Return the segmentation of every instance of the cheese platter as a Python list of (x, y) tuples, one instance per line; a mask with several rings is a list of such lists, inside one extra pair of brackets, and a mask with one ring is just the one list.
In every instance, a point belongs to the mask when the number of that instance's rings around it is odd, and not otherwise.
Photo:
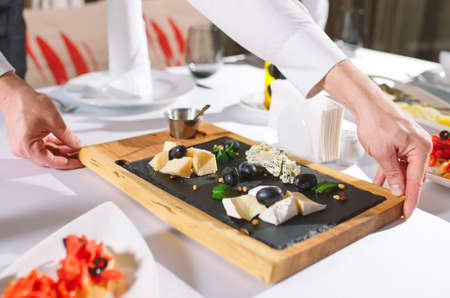
[(260, 144), (227, 131), (203, 121), (200, 126), (200, 131), (194, 139), (180, 140), (171, 138), (168, 130), (138, 137), (85, 147), (80, 151), (80, 161), (115, 185), (152, 212), (182, 232), (259, 278), (267, 282), (277, 282), (400, 217), (404, 198), (391, 195), (388, 190), (298, 158), (264, 144)]

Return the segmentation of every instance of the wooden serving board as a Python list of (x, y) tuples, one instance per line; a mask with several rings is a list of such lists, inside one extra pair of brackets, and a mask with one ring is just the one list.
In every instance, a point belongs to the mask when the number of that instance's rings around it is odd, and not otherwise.
[(200, 124), (200, 132), (195, 139), (181, 140), (171, 138), (168, 130), (137, 137), (85, 147), (80, 151), (80, 159), (82, 163), (115, 185), (156, 215), (183, 233), (201, 243), (238, 266), (266, 282), (277, 282), (304, 268), (393, 221), (401, 216), (404, 197), (393, 196), (389, 190), (330, 169), (324, 166), (291, 156), (297, 162), (314, 170), (376, 195), (386, 197), (385, 201), (317, 235), (282, 249), (276, 249), (243, 233), (158, 187), (137, 176), (120, 165), (124, 162), (131, 162), (154, 156), (161, 151), (165, 141), (170, 140), (188, 146), (193, 146), (223, 137), (229, 137), (251, 145), (257, 143), (206, 122)]

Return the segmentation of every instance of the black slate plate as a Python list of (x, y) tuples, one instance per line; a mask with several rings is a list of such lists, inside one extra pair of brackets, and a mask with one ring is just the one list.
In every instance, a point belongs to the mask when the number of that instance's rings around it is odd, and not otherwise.
[[(348, 198), (345, 202), (332, 199), (333, 193), (318, 195), (312, 192), (304, 194), (316, 202), (328, 205), (326, 210), (306, 216), (297, 216), (285, 223), (277, 227), (260, 221), (259, 225), (255, 226), (245, 220), (241, 220), (228, 217), (220, 200), (214, 200), (211, 196), (213, 187), (218, 184), (216, 180), (206, 176), (187, 179), (178, 177), (172, 180), (169, 176), (154, 171), (148, 164), (152, 157), (124, 164), (118, 163), (126, 169), (171, 194), (192, 205), (219, 220), (238, 230), (242, 228), (248, 230), (250, 236), (265, 243), (273, 248), (280, 250), (327, 230), (336, 225), (367, 210), (385, 200), (385, 198), (344, 183), (347, 187), (344, 191)], [(261, 184), (268, 185), (276, 185), (285, 190), (297, 191), (293, 185), (283, 184), (279, 179), (269, 175), (261, 175), (248, 183), (254, 186)], [(245, 160), (245, 152), (250, 146), (241, 142), (238, 158), (224, 165), (218, 164), (218, 175), (225, 166), (237, 166)], [(307, 167), (302, 166), (302, 173), (314, 173), (317, 177), (319, 182), (326, 181), (343, 183), (329, 176), (321, 174)], [(229, 138), (220, 138), (209, 142), (197, 145), (195, 147), (212, 151), (213, 144), (223, 144)], [(193, 191), (193, 184), (198, 186), (197, 190)]]

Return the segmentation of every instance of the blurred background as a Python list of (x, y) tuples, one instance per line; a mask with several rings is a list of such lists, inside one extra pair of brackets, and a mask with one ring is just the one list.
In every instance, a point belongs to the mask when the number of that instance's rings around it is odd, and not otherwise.
[[(72, 77), (88, 71), (106, 69), (107, 63), (106, 30), (106, 12), (103, 0), (24, 0), (27, 29), (27, 80), (35, 87), (63, 83)], [(440, 50), (450, 50), (450, 0), (331, 0), (329, 4), (329, 16), (325, 31), (334, 40), (340, 40), (368, 48), (424, 59), (437, 62)], [(184, 49), (189, 26), (208, 21), (197, 12), (184, 0), (143, 0), (144, 19), (147, 26), (147, 35), (152, 67), (157, 68), (184, 64)], [(246, 52), (242, 48), (229, 39), (225, 37), (225, 56)], [(72, 63), (74, 57), (84, 59), (81, 66)], [(58, 59), (65, 68), (66, 75), (57, 69)], [(81, 54), (74, 53), (73, 45)], [(56, 54), (56, 58), (48, 48)]]

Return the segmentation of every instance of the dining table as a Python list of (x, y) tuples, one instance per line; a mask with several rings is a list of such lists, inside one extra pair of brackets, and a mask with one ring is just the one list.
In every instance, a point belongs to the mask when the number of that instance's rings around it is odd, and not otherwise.
[[(320, 260), (276, 284), (265, 283), (173, 228), (130, 197), (88, 168), (65, 171), (41, 167), (10, 153), (4, 120), (0, 119), (0, 271), (17, 260), (28, 250), (67, 223), (93, 208), (107, 201), (113, 202), (129, 217), (148, 245), (157, 264), (161, 297), (391, 297), (450, 297), (450, 189), (427, 180), (424, 184), (418, 207), (408, 220), (398, 220)], [(81, 105), (74, 112), (61, 114), (66, 123), (87, 146), (137, 136), (168, 129), (168, 122), (163, 113), (167, 108), (182, 107), (202, 108), (206, 103), (212, 105), (202, 119), (218, 126), (256, 141), (278, 145), (277, 131), (267, 126), (268, 112), (249, 108), (239, 101), (243, 95), (264, 90), (264, 69), (244, 63), (223, 64), (217, 73), (200, 82), (210, 88), (194, 87), (168, 105), (148, 108), (104, 108)], [(364, 48), (355, 51), (351, 61), (366, 74), (380, 75), (406, 82), (424, 71), (438, 67), (437, 63)], [(366, 153), (356, 164), (346, 167), (330, 162), (325, 165), (369, 182), (375, 175), (378, 163)], [(76, 104), (62, 94), (60, 85), (39, 89), (44, 93), (51, 94), (70, 106)], [(187, 67), (180, 66), (164, 69), (171, 73), (189, 75)], [(346, 129), (355, 129), (356, 125), (348, 117), (343, 124)], [(294, 130), (291, 137), (296, 137)]]

